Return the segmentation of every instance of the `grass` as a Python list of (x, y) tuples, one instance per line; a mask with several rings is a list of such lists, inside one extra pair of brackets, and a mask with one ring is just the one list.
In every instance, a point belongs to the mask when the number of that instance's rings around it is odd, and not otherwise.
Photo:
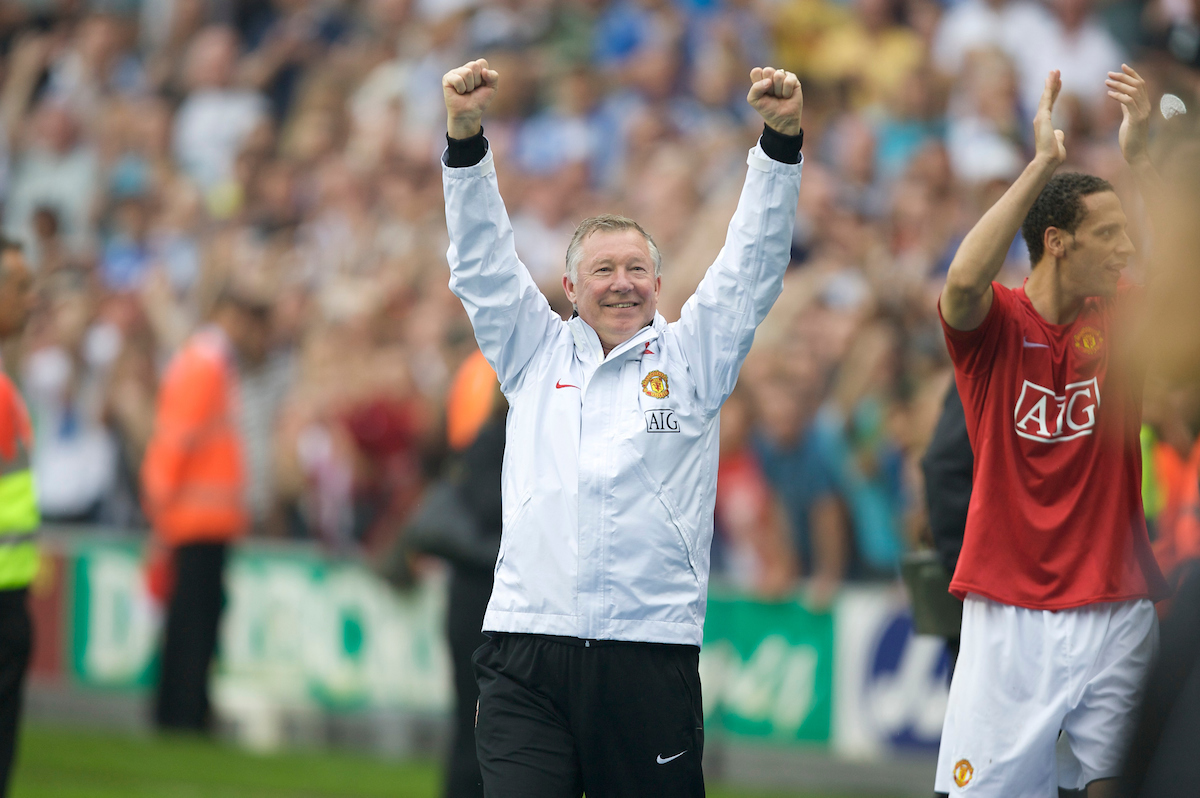
[[(79, 729), (33, 725), (24, 727), (10, 798), (375, 798), (440, 798), (438, 767), (430, 763), (395, 763), (352, 754), (329, 751), (258, 755), (199, 738), (134, 736)], [(743, 790), (712, 785), (707, 794), (712, 798), (833, 798), (826, 796)]]

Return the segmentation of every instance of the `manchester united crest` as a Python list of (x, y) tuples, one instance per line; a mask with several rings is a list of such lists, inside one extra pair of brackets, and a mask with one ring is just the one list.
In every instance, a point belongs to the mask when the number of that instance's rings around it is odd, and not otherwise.
[(669, 394), (668, 379), (666, 374), (657, 370), (648, 373), (641, 383), (642, 389), (645, 394), (653, 398), (660, 399), (666, 398)]
[(973, 776), (974, 770), (968, 759), (961, 759), (954, 765), (953, 775), (955, 783), (959, 788), (964, 788), (969, 784)]
[(1091, 356), (1097, 354), (1100, 350), (1103, 344), (1104, 339), (1100, 331), (1091, 326), (1084, 326), (1074, 335), (1073, 342), (1075, 349), (1083, 354)]

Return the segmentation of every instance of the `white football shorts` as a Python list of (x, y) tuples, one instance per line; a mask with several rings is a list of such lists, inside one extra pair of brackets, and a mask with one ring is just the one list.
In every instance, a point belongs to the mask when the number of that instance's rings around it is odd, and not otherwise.
[[(973, 798), (1058, 798), (1058, 787), (1083, 790), (1089, 782), (1118, 775), (1143, 692), (1143, 683), (1158, 646), (1158, 626), (1153, 604), (1147, 600), (1095, 604), (1070, 610), (1044, 611), (1004, 605), (970, 593), (964, 603), (960, 653), (952, 681), (938, 758), (934, 791)], [(1067, 752), (1055, 753), (1060, 729)]]

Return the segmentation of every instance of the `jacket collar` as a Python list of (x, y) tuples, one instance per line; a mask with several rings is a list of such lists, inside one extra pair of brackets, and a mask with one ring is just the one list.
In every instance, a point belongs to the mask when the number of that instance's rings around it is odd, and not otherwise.
[(567, 322), (574, 339), (577, 353), (584, 359), (598, 364), (619, 359), (639, 359), (644, 353), (645, 345), (656, 340), (667, 325), (664, 318), (656, 311), (651, 323), (611, 351), (606, 359), (603, 354), (603, 350), (597, 334), (593, 328), (576, 315)]

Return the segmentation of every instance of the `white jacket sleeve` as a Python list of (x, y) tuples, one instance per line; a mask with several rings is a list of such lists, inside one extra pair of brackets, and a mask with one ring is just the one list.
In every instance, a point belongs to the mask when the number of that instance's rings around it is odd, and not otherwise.
[(783, 277), (788, 265), (799, 192), (802, 164), (787, 164), (771, 160), (757, 144), (749, 153), (747, 161), (749, 168), (736, 211), (729, 225), (725, 245), (696, 290), (683, 307), (679, 321), (674, 326), (702, 405), (711, 413), (717, 412), (735, 386), (738, 373), (752, 343), (756, 327), (761, 323), (782, 291)]
[(481, 351), (494, 369), (505, 393), (515, 387), (539, 346), (551, 336), (563, 322), (551, 308), (516, 253), (512, 228), (498, 188), (491, 150), (480, 163), (470, 167), (452, 168), (442, 164), (446, 219), (450, 242), (447, 255), (450, 268), (450, 289), (459, 297), (468, 313)]

